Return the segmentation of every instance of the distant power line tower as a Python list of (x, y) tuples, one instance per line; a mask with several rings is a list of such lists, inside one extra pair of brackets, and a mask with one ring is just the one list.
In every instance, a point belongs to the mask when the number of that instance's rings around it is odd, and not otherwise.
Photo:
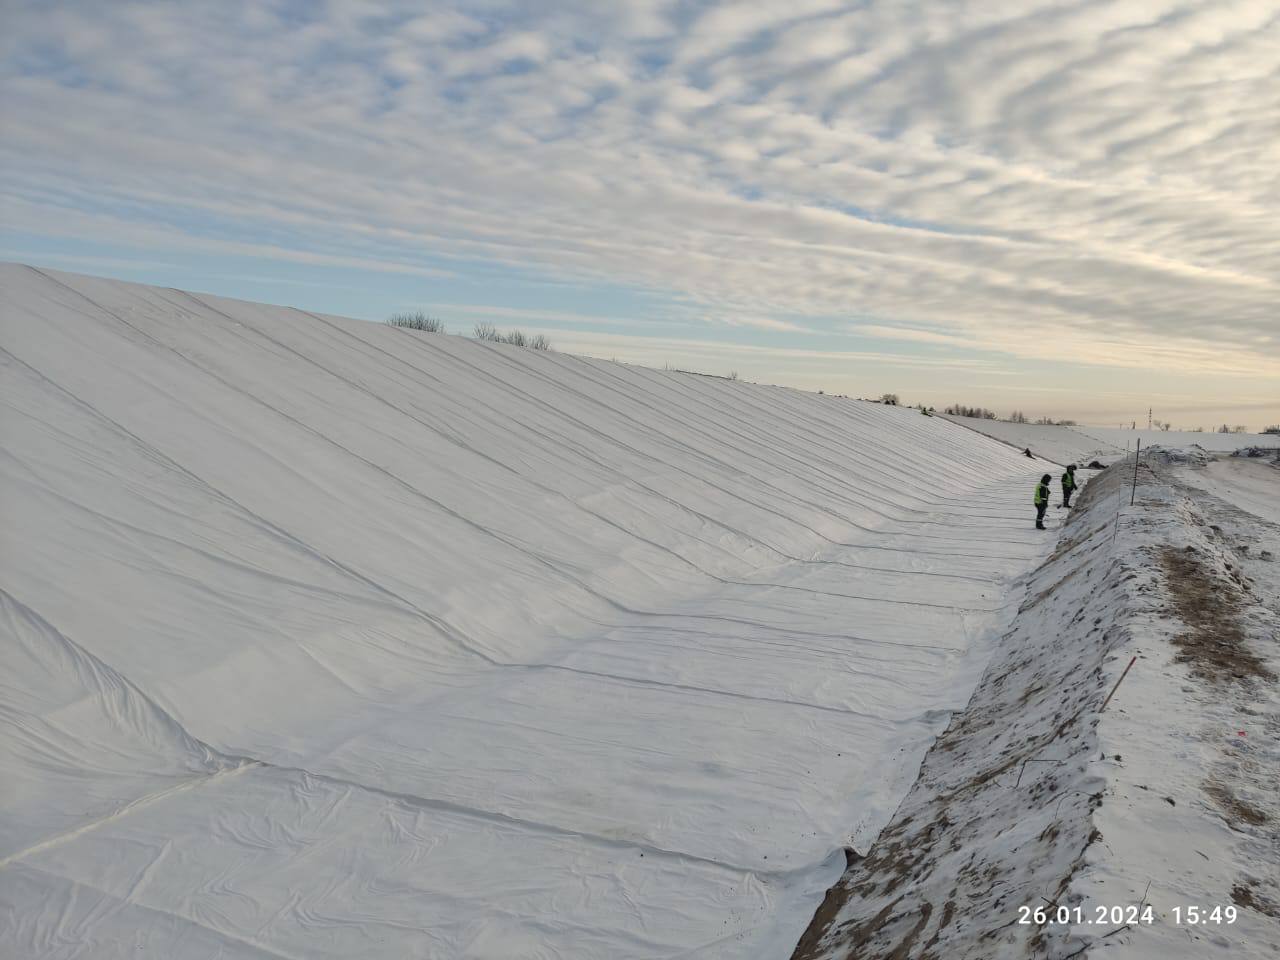
[(1148, 430), (1152, 430), (1152, 408), (1149, 408), (1148, 415)]

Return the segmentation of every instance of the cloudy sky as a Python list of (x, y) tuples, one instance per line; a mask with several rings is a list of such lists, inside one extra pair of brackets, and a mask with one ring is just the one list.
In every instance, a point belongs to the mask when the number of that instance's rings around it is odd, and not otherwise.
[(1, 0), (0, 258), (374, 318), (421, 306), (464, 333), (479, 319), (546, 333), (564, 350), (864, 396), (890, 391), (936, 405), (957, 401), (1110, 425), (1154, 415), (1183, 426), (1280, 423), (1280, 5), (1274, 0), (930, 0), (795, 0), (741, 3), (596, 0), (91, 2)]

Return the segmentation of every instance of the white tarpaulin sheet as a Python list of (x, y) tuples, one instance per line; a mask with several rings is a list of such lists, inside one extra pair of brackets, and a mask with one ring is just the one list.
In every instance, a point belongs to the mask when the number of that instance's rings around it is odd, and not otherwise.
[(912, 410), (587, 359), (9, 265), (0, 268), (0, 949), (8, 957), (785, 957), (843, 863), (842, 844), (865, 847), (905, 794), (932, 739), (967, 699), (1009, 609), (1010, 583), (1048, 548), (1030, 521), (1034, 465), (1005, 445)]

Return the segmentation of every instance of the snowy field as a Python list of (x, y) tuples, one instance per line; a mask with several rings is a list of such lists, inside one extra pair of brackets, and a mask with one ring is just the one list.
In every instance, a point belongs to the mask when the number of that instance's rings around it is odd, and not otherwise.
[(1280, 439), (1273, 435), (1175, 431), (1127, 430), (1116, 428), (1077, 426), (1069, 429), (1099, 442), (1109, 444), (1122, 450), (1133, 450), (1140, 438), (1143, 447), (1160, 446), (1166, 449), (1184, 449), (1197, 446), (1209, 452), (1228, 453), (1249, 446), (1278, 446)]
[(1189, 464), (1181, 466), (1175, 473), (1183, 483), (1203, 491), (1252, 515), (1273, 525), (1280, 526), (1280, 470), (1269, 461), (1261, 458), (1227, 457), (1214, 459), (1202, 464)]
[(1036, 456), (1060, 465), (1071, 463), (1084, 464), (1097, 460), (1107, 465), (1133, 451), (1140, 439), (1143, 448), (1187, 449), (1197, 445), (1209, 453), (1230, 453), (1248, 446), (1274, 447), (1280, 444), (1280, 438), (1273, 435), (1137, 430), (1083, 426), (1066, 427), (1051, 425), (1028, 424), (946, 415), (946, 419), (1021, 450), (1028, 449)]
[(915, 411), (408, 331), (303, 312), (6, 265), (0, 268), (0, 583), (0, 954), (17, 957), (786, 957), (844, 863), (843, 844), (865, 850), (910, 787), (926, 750), (969, 696), (1021, 595), (1017, 579), (1046, 555), (1054, 537), (1031, 529), (1030, 490), (1042, 467), (1001, 444)]
[(1124, 438), (1117, 443), (1086, 436), (1068, 427), (1018, 423), (967, 417), (945, 416), (951, 421), (983, 435), (996, 439), (1020, 451), (1029, 449), (1034, 456), (1050, 461), (1053, 465), (1064, 466), (1069, 463), (1086, 464), (1095, 460), (1107, 464), (1123, 456), (1125, 451)]

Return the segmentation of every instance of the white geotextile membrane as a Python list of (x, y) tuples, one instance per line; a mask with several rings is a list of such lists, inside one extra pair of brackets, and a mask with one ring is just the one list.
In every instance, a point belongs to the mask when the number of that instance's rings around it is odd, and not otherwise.
[(996, 632), (1011, 616), (1011, 585), (1048, 547), (1032, 528), (1031, 489), (1040, 469), (1005, 445), (912, 410), (550, 353), (9, 265), (0, 268), (0, 645), (0, 951), (14, 956), (245, 957), (786, 957), (844, 861), (842, 845), (865, 849), (907, 790), (932, 739), (970, 695)]

